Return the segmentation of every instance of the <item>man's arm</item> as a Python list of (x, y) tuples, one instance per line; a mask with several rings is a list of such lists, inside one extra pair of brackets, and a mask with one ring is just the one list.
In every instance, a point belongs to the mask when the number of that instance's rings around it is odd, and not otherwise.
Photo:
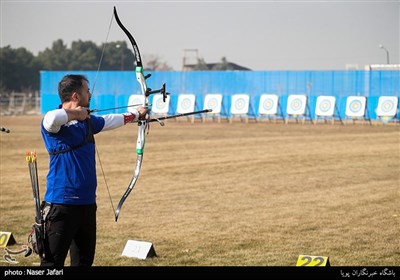
[(122, 126), (128, 123), (131, 123), (137, 121), (138, 119), (142, 119), (146, 116), (148, 109), (143, 107), (138, 107), (138, 109), (128, 113), (118, 114), (110, 114), (102, 116), (105, 120), (105, 124), (102, 130), (103, 131), (114, 129)]
[(105, 131), (117, 128), (122, 126), (128, 123), (131, 123), (137, 121), (139, 117), (139, 112), (135, 111), (133, 112), (126, 113), (120, 114), (109, 114), (102, 116), (104, 118), (105, 122), (104, 126), (102, 130), (103, 131)]
[(58, 109), (47, 112), (45, 116), (44, 115), (43, 125), (46, 130), (51, 133), (56, 133), (60, 130), (61, 126), (67, 123), (72, 120), (85, 120), (89, 115), (88, 109), (83, 107), (78, 107), (74, 109)]

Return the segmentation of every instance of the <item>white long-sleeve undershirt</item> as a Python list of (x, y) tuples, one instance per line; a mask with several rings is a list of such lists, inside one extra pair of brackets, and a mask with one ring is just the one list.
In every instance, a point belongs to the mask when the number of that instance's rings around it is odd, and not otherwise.
[[(68, 121), (68, 117), (67, 112), (63, 109), (58, 109), (47, 112), (45, 116), (44, 115), (43, 125), (46, 130), (51, 133), (56, 133), (60, 130), (61, 126), (66, 124)], [(102, 130), (103, 131), (111, 130), (123, 126), (126, 122), (126, 115), (134, 114), (135, 116), (132, 121), (139, 119), (138, 118), (139, 113), (137, 112), (122, 114), (109, 114), (100, 116), (104, 118), (105, 122), (104, 126)], [(71, 120), (74, 121), (76, 120)]]

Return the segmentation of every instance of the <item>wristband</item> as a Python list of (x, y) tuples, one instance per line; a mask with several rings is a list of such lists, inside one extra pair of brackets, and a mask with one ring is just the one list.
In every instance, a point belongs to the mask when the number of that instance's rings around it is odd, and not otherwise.
[(137, 115), (134, 113), (129, 113), (127, 114), (123, 114), (124, 118), (124, 124), (130, 123), (135, 121)]

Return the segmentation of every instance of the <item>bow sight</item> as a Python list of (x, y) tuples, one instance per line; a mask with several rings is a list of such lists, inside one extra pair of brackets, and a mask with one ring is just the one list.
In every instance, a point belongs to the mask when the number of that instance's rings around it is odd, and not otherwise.
[[(146, 93), (146, 95), (147, 97), (151, 95), (152, 94), (161, 93), (163, 97), (163, 102), (166, 102), (167, 95), (170, 95), (170, 93), (166, 92), (166, 84), (164, 83), (162, 87), (158, 90), (156, 90), (152, 91), (151, 88), (147, 88)], [(151, 75), (152, 74), (147, 74), (145, 77), (145, 79), (149, 78)]]

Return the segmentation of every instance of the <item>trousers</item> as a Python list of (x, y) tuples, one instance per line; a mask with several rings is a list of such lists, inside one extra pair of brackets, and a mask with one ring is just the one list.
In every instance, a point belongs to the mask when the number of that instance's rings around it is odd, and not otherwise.
[(66, 258), (69, 250), (70, 256), (70, 266), (91, 266), (94, 260), (96, 241), (96, 216), (97, 204), (85, 205), (66, 205), (45, 203), (44, 207), (49, 206), (50, 208), (45, 218), (45, 232), (44, 245), (45, 251), (44, 255), (41, 259), (41, 266), (52, 267), (64, 267)]

